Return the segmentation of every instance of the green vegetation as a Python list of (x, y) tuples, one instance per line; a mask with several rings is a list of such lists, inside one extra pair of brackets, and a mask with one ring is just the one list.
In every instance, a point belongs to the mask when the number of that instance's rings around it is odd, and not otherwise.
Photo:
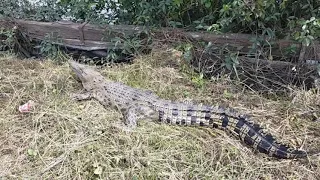
[(11, 51), (14, 47), (14, 32), (13, 28), (12, 30), (7, 30), (2, 27), (0, 27), (0, 38), (2, 38), (5, 40), (0, 41), (0, 51), (4, 51), (8, 50)]
[(270, 38), (277, 37), (283, 37), (287, 36), (303, 42), (308, 45), (311, 40), (319, 38), (320, 34), (320, 2), (317, 0), (303, 0), (299, 1), (291, 0), (258, 0), (254, 1), (240, 0), (152, 0), (148, 1), (144, 0), (120, 0), (116, 1), (90, 0), (44, 0), (39, 3), (34, 5), (25, 0), (12, 1), (10, 0), (3, 0), (0, 5), (0, 15), (5, 16), (43, 21), (53, 21), (61, 19), (63, 17), (68, 17), (75, 21), (82, 21), (86, 20), (100, 24), (103, 23), (132, 24), (140, 25), (174, 27), (182, 27), (190, 29), (197, 29), (221, 32), (239, 32), (268, 35)]

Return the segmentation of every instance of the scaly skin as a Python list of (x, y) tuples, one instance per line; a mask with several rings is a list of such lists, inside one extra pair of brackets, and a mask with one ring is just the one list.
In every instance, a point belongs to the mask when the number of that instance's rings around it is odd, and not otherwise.
[(249, 120), (232, 109), (227, 109), (217, 106), (216, 107), (199, 104), (180, 103), (162, 99), (150, 91), (133, 88), (118, 82), (107, 81), (101, 74), (88, 66), (80, 64), (71, 60), (69, 64), (77, 76), (81, 81), (87, 93), (75, 95), (74, 98), (80, 100), (94, 98), (98, 100), (103, 106), (110, 106), (119, 110), (123, 115), (129, 127), (134, 128), (138, 119), (145, 117), (159, 120), (160, 122), (178, 125), (193, 125), (204, 126), (223, 129), (237, 136), (246, 144), (255, 150), (273, 157), (293, 159), (294, 158), (302, 158), (308, 156), (305, 151), (294, 149), (279, 143), (269, 134), (264, 133), (260, 127)]

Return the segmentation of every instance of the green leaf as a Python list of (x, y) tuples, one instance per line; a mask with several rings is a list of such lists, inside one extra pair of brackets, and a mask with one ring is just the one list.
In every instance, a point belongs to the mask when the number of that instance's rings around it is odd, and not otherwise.
[(310, 39), (306, 37), (307, 38), (304, 38), (302, 42), (304, 46), (309, 46), (311, 44), (311, 40)]
[(37, 155), (37, 152), (36, 151), (32, 149), (28, 149), (27, 152), (29, 156), (33, 156), (33, 157)]
[(232, 93), (229, 93), (228, 90), (224, 90), (223, 95), (225, 98), (231, 98), (232, 97)]
[(173, 3), (173, 5), (180, 7), (183, 1), (184, 0), (174, 0)]
[(206, 9), (207, 8), (210, 8), (211, 6), (211, 2), (209, 1), (208, 0), (205, 4)]

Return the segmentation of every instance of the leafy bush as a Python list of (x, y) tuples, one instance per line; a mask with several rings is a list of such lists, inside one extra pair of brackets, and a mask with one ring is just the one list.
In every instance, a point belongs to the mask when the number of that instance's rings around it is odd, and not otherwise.
[(14, 47), (14, 40), (15, 42), (14, 35), (14, 29), (6, 29), (2, 27), (0, 27), (0, 51), (4, 51), (8, 50), (11, 51)]
[(10, 0), (2, 0), (0, 3), (0, 18), (3, 17), (8, 17), (20, 19), (25, 19), (39, 21), (53, 21), (60, 20), (63, 14), (61, 7), (56, 3), (56, 0), (49, 0), (39, 1), (32, 3), (31, 4), (29, 0), (18, 0), (14, 1)]
[(320, 13), (320, 2), (316, 0), (306, 0), (300, 1), (286, 0), (281, 2), (279, 1), (256, 0), (255, 2), (251, 2), (243, 0), (234, 0), (232, 3), (224, 4), (222, 9), (220, 11), (220, 17), (217, 23), (221, 25), (223, 32), (241, 32), (262, 34), (267, 29), (271, 29), (276, 35), (281, 37), (296, 34), (297, 30), (303, 36), (307, 34), (319, 37), (319, 30), (314, 29), (319, 25), (309, 26), (311, 28), (309, 33), (301, 32), (306, 30), (306, 26), (302, 28), (306, 23), (309, 24), (311, 19), (313, 23), (319, 21)]
[(114, 17), (112, 13), (110, 13), (111, 9), (111, 5), (104, 0), (61, 0), (57, 3), (62, 9), (63, 7), (63, 14), (70, 19), (76, 21), (84, 21), (89, 20), (92, 22), (106, 23), (110, 23), (113, 19)]
[(151, 26), (180, 27), (192, 29), (212, 30), (222, 32), (239, 32), (259, 34), (264, 34), (273, 37), (290, 37), (300, 41), (307, 45), (314, 39), (319, 38), (319, 34), (320, 1), (316, 0), (303, 0), (299, 1), (291, 0), (258, 0), (254, 1), (248, 0), (111, 0), (107, 1), (103, 0), (44, 0), (40, 3), (32, 4), (27, 0), (20, 0), (16, 1), (4, 0), (0, 4), (0, 15), (5, 16), (43, 21), (52, 21), (59, 20), (63, 17), (67, 17), (74, 21), (79, 21), (90, 20), (91, 22), (145, 25)]
[(114, 10), (118, 13), (119, 22), (124, 22), (132, 24), (146, 25), (169, 26), (174, 26), (183, 27), (193, 25), (206, 24), (210, 24), (214, 22), (218, 19), (217, 13), (222, 6), (222, 0), (152, 0), (148, 1), (144, 0), (120, 0), (116, 3), (112, 3), (114, 8), (118, 3), (120, 8)]

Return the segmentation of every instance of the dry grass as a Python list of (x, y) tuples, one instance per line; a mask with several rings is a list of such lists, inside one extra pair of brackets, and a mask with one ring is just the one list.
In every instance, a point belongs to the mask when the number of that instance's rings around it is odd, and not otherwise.
[[(74, 102), (69, 98), (69, 94), (80, 90), (81, 86), (74, 78), (67, 64), (59, 66), (49, 61), (19, 60), (9, 56), (0, 58), (0, 106), (0, 176), (9, 179), (25, 178), (32, 179), (316, 179), (320, 177), (320, 158), (316, 156), (301, 160), (280, 160), (269, 158), (262, 154), (257, 154), (234, 138), (221, 131), (202, 128), (172, 126), (144, 121), (132, 132), (125, 131), (115, 124), (121, 121), (121, 115), (111, 109), (105, 109), (95, 100), (80, 102)], [(293, 94), (294, 101), (282, 100), (268, 100), (252, 92), (242, 92), (233, 87), (227, 80), (205, 81), (203, 87), (197, 87), (190, 77), (176, 68), (179, 63), (169, 53), (161, 52), (155, 52), (150, 55), (139, 58), (131, 65), (121, 65), (113, 67), (107, 67), (100, 70), (106, 77), (126, 83), (132, 86), (153, 90), (162, 97), (177, 100), (193, 99), (193, 101), (214, 104), (218, 103), (227, 104), (242, 112), (253, 115), (254, 120), (260, 123), (283, 142), (299, 148), (301, 144), (303, 149), (320, 151), (320, 124), (309, 119), (299, 115), (312, 107), (319, 111), (320, 95), (310, 91), (298, 91)], [(17, 111), (17, 107), (29, 100), (33, 100), (37, 103), (34, 112), (27, 114), (22, 114)]]

